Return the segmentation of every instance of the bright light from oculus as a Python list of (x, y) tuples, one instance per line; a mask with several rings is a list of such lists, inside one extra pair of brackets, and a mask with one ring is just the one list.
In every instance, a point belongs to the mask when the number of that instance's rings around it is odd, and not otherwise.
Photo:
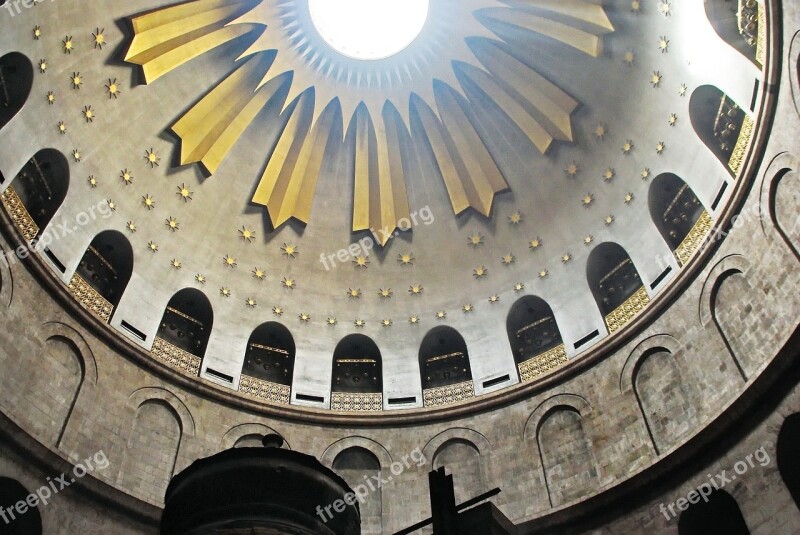
[(321, 36), (333, 49), (346, 56), (361, 60), (376, 60), (388, 58), (407, 48), (420, 34), (427, 19), (429, 8), (429, 0), (309, 0), (310, 15), (317, 30)]

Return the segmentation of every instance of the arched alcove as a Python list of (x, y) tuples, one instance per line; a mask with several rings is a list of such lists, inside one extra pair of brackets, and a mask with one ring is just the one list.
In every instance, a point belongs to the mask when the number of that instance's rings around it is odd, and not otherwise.
[(481, 457), (480, 452), (476, 445), (467, 440), (459, 438), (454, 438), (443, 444), (433, 456), (432, 465), (433, 471), (445, 467), (453, 477), (455, 491), (456, 503), (460, 504), (487, 491), (481, 467)]
[(2, 533), (5, 535), (42, 535), (43, 531), (42, 525), (41, 514), (38, 507), (28, 507), (24, 514), (18, 514), (18, 510), (14, 510), (14, 516), (12, 519), (8, 510), (12, 509), (17, 503), (24, 502), (31, 493), (17, 480), (6, 477), (0, 477), (0, 506), (4, 511), (4, 517), (9, 520), (2, 523)]
[(157, 503), (163, 503), (167, 486), (174, 474), (177, 457), (182, 435), (180, 419), (173, 407), (162, 399), (150, 399), (139, 405), (134, 418), (118, 481), (123, 488), (138, 497)]
[(766, 31), (763, 18), (765, 16), (762, 3), (755, 0), (704, 0), (706, 16), (720, 38), (742, 54), (759, 67), (763, 66), (764, 56), (764, 35), (759, 35)]
[(545, 415), (538, 428), (537, 439), (551, 504), (555, 507), (583, 497), (591, 489), (597, 474), (591, 449), (591, 445), (586, 432), (581, 414), (571, 406), (557, 406)]
[(536, 296), (525, 296), (517, 301), (512, 307), (507, 318), (507, 334), (522, 382), (531, 380), (556, 367), (567, 360), (563, 340), (552, 310), (546, 301)]
[(770, 217), (779, 234), (796, 257), (800, 260), (800, 224), (796, 215), (800, 212), (800, 197), (796, 193), (800, 187), (800, 180), (797, 172), (788, 168), (783, 168), (774, 174), (769, 184), (768, 196), (768, 208)]
[(689, 505), (687, 509), (680, 514), (678, 525), (678, 535), (707, 535), (713, 533), (718, 533), (728, 535), (749, 535), (750, 532), (736, 500), (723, 489), (710, 489), (710, 485), (708, 485), (710, 492), (706, 500), (701, 499), (694, 503)]
[(649, 299), (639, 274), (628, 253), (618, 244), (611, 242), (606, 242), (597, 246), (591, 253), (587, 263), (587, 280), (598, 307), (606, 322), (609, 332), (613, 333), (622, 327), (649, 303)]
[(30, 60), (22, 54), (17, 52), (11, 52), (0, 57), (0, 129), (8, 124), (22, 108), (29, 97), (33, 82), (33, 66)]
[(419, 361), (423, 392), (424, 406), (431, 406), (447, 404), (474, 396), (474, 389), (468, 351), (465, 341), (458, 331), (448, 326), (439, 326), (428, 332), (421, 343), (419, 354)]
[(193, 376), (198, 375), (208, 342), (213, 324), (213, 311), (210, 303), (206, 296), (198, 290), (190, 288), (186, 288), (175, 294), (169, 302), (164, 312), (153, 346), (152, 352), (156, 355), (170, 364)]
[(737, 176), (740, 169), (747, 143), (752, 133), (753, 122), (739, 105), (715, 86), (704, 85), (695, 89), (691, 96), (689, 105), (690, 119), (695, 132), (698, 136), (732, 176)]
[(648, 204), (651, 217), (663, 238), (674, 253), (680, 264), (684, 266), (702, 243), (710, 230), (713, 223), (710, 216), (689, 185), (676, 175), (671, 173), (663, 173), (655, 178), (649, 187)]
[(763, 328), (758, 311), (747, 296), (753, 294), (757, 291), (752, 287), (746, 276), (740, 270), (732, 268), (722, 272), (714, 282), (711, 295), (711, 307), (712, 319), (730, 353), (742, 377), (745, 381), (757, 370), (759, 363), (757, 358), (758, 348), (752, 346), (746, 333), (754, 332)]
[(248, 342), (239, 387), (240, 391), (277, 403), (288, 404), (291, 398), (291, 391), (296, 351), (295, 342), (289, 330), (284, 326), (276, 322), (269, 322), (261, 325), (254, 330)]
[(648, 350), (641, 356), (634, 369), (633, 382), (634, 390), (657, 453), (661, 453), (681, 443), (690, 431), (694, 429), (697, 419), (696, 411), (690, 402), (680, 370), (672, 353), (665, 348), (657, 347)]
[(795, 413), (786, 418), (783, 423), (779, 432), (776, 449), (777, 464), (779, 472), (783, 481), (788, 489), (797, 507), (800, 508), (800, 464), (797, 459), (800, 458), (800, 413)]
[(382, 392), (383, 388), (382, 375), (382, 362), (380, 350), (371, 338), (358, 334), (348, 335), (338, 343), (333, 353), (333, 367), (331, 389), (331, 410), (348, 411), (380, 411), (383, 407)]
[(132, 275), (134, 258), (133, 250), (127, 238), (118, 231), (104, 231), (95, 237), (85, 252), (69, 285), (70, 290), (84, 305), (106, 321), (110, 318), (114, 308), (117, 306)]
[(35, 154), (17, 175), (12, 184), (2, 195), (2, 201), (11, 218), (27, 240), (34, 240), (45, 230), (65, 199), (68, 191), (70, 178), (68, 162), (62, 153), (53, 149), (43, 149)]
[(381, 478), (381, 466), (378, 458), (371, 452), (364, 448), (358, 447), (351, 447), (338, 454), (334, 460), (332, 467), (348, 484), (359, 497), (359, 505), (362, 531), (364, 535), (373, 534), (377, 535), (382, 533), (382, 488), (376, 483), (374, 478)]

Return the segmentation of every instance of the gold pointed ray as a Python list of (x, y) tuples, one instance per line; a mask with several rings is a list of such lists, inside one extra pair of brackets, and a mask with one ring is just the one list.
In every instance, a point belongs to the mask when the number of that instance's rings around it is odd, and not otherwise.
[(356, 130), (355, 135), (356, 140), (355, 147), (353, 231), (370, 230), (376, 240), (381, 246), (385, 246), (398, 227), (400, 220), (410, 221), (410, 214), (405, 181), (405, 174), (400, 149), (400, 129), (406, 129), (399, 115), (391, 104), (387, 103), (376, 128), (365, 106), (361, 106), (356, 110), (353, 124)]
[(309, 89), (301, 95), (270, 159), (252, 200), (254, 203), (266, 206), (273, 227), (277, 228), (293, 217), (304, 224), (308, 224), (319, 175), (323, 164), (325, 152), (331, 134), (338, 109), (335, 101), (330, 103), (323, 112), (320, 120), (312, 127), (314, 100), (313, 89)]
[(146, 83), (150, 83), (181, 65), (221, 45), (257, 29), (254, 25), (245, 25), (226, 27), (225, 24), (250, 9), (252, 0), (199, 0), (189, 3), (181, 4), (130, 18), (135, 35), (125, 56), (125, 61), (142, 66)]
[(446, 86), (437, 92), (438, 105), (443, 121), (439, 121), (428, 105), (419, 99), (414, 97), (414, 107), (419, 115), (423, 127), (449, 195), (454, 213), (458, 215), (468, 208), (472, 208), (486, 217), (490, 217), (495, 195), (508, 189), (508, 184), (454, 95)]
[(541, 153), (545, 154), (553, 140), (573, 141), (571, 115), (579, 103), (558, 87), (536, 72), (532, 70), (502, 49), (495, 43), (486, 42), (474, 47), (475, 53), (488, 68), (492, 74), (467, 66), (458, 66), (460, 70), (500, 107), (530, 139)]
[(269, 100), (279, 93), (288, 81), (288, 77), (283, 77), (272, 80), (270, 84), (254, 92), (260, 74), (266, 67), (267, 58), (262, 55), (250, 59), (243, 64), (217, 86), (173, 125), (172, 130), (181, 140), (181, 165), (200, 162), (210, 174), (214, 174), (233, 146)]
[(602, 36), (615, 30), (601, 5), (581, 0), (526, 0), (526, 5), (532, 8), (527, 10), (519, 10), (491, 8), (483, 11), (489, 19), (509, 24), (556, 40), (594, 57), (598, 57), (602, 52)]

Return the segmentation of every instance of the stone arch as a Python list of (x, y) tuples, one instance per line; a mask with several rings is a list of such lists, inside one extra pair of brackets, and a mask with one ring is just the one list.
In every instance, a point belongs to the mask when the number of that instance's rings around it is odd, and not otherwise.
[(488, 490), (486, 460), (490, 451), (490, 443), (485, 436), (471, 429), (465, 428), (451, 428), (437, 435), (427, 443), (423, 450), (424, 457), (430, 460), (432, 471), (446, 466), (448, 472), (453, 476), (455, 488), (456, 502), (461, 503), (478, 495)]
[(694, 504), (690, 504), (686, 510), (679, 515), (678, 530), (679, 535), (706, 535), (710, 533), (723, 533), (727, 535), (749, 535), (750, 532), (737, 502), (729, 493), (722, 489), (714, 489), (705, 501), (701, 500)]
[(172, 393), (162, 388), (154, 387), (144, 387), (129, 395), (128, 404), (134, 412), (134, 416), (121, 467), (117, 480), (117, 484), (136, 495), (154, 503), (162, 503), (167, 486), (177, 469), (184, 436), (195, 436), (195, 422), (186, 405)]
[[(41, 514), (38, 506), (28, 509), (24, 515), (17, 516), (15, 520), (3, 524), (3, 534), (8, 535), (42, 535), (43, 532)], [(0, 477), (0, 506), (7, 510), (14, 506), (18, 502), (25, 501), (27, 497), (31, 494), (20, 482), (15, 479), (4, 477)]]
[[(74, 387), (63, 389), (64, 399), (69, 400), (63, 422), (60, 423), (56, 446), (60, 447), (67, 431), (68, 426), (87, 379), (91, 386), (97, 385), (98, 375), (96, 361), (92, 351), (82, 334), (74, 328), (61, 322), (47, 322), (41, 327), (40, 336), (46, 345), (52, 341), (59, 341), (64, 343), (77, 360), (79, 369), (79, 375), (77, 383)], [(54, 387), (53, 379), (45, 375), (44, 379), (48, 381), (50, 388)]]
[(388, 450), (381, 444), (369, 438), (358, 436), (351, 436), (339, 440), (328, 446), (320, 457), (320, 462), (327, 467), (331, 468), (334, 460), (341, 452), (349, 448), (358, 447), (368, 450), (378, 458), (383, 470), (389, 470), (393, 461), (392, 457)]
[(160, 396), (146, 399), (137, 405), (125, 450), (117, 483), (122, 488), (138, 497), (154, 503), (162, 504), (169, 482), (175, 474), (183, 435), (181, 427), (181, 417), (172, 405)]
[[(798, 261), (800, 261), (800, 224), (796, 215), (800, 205), (796, 197), (780, 196), (778, 191), (785, 182), (790, 180), (799, 181), (795, 170), (800, 169), (800, 164), (795, 156), (787, 152), (783, 152), (776, 156), (770, 163), (762, 177), (759, 187), (759, 213), (762, 230), (767, 238), (772, 238), (773, 234), (767, 230), (772, 227), (788, 247)], [(800, 184), (794, 191), (800, 190)], [(795, 203), (794, 210), (791, 203)], [(785, 217), (780, 217), (785, 213)]]
[(0, 57), (0, 129), (6, 126), (25, 105), (29, 97), (33, 85), (34, 73), (33, 63), (23, 54), (18, 52), (11, 52)]
[(253, 438), (257, 436), (260, 444), (260, 440), (264, 435), (273, 434), (278, 435), (284, 438), (284, 449), (291, 449), (290, 444), (286, 441), (282, 434), (267, 425), (256, 423), (244, 423), (236, 426), (228, 430), (222, 438), (220, 442), (220, 449), (223, 451), (236, 447), (240, 447), (242, 439)]
[[(13, 296), (13, 285), (14, 283), (13, 274), (10, 268), (9, 263), (12, 258), (16, 258), (13, 252), (9, 252), (0, 244), (0, 254), (2, 257), (0, 260), (0, 307), (7, 309), (11, 307)], [(8, 261), (4, 261), (3, 259), (8, 259)]]
[[(368, 535), (378, 535), (383, 533), (383, 491), (381, 486), (370, 487), (370, 483), (374, 482), (374, 478), (382, 478), (383, 472), (379, 459), (369, 450), (357, 446), (345, 449), (336, 456), (332, 463), (332, 469), (344, 479), (353, 490), (370, 489), (360, 501), (359, 507), (361, 518), (361, 533)], [(356, 494), (363, 497), (363, 492)]]
[(600, 475), (594, 453), (592, 437), (594, 435), (590, 418), (591, 406), (586, 399), (574, 394), (558, 394), (542, 402), (533, 412), (526, 423), (523, 437), (536, 440), (542, 467), (542, 476), (546, 486), (551, 506), (556, 507), (585, 496)]
[(184, 403), (176, 395), (169, 391), (159, 387), (144, 387), (137, 390), (130, 395), (128, 401), (128, 405), (135, 409), (147, 401), (160, 400), (169, 405), (176, 414), (179, 420), (182, 434), (189, 436), (195, 436), (195, 422), (191, 413)]
[[(380, 475), (383, 480), (393, 477), (391, 468), (394, 461), (386, 448), (374, 440), (358, 436), (352, 436), (340, 440), (328, 446), (319, 459), (322, 464), (336, 471), (337, 459), (351, 461), (360, 459), (362, 463), (354, 465), (350, 468), (343, 468), (339, 466), (340, 475), (352, 486), (362, 485), (366, 484), (362, 476)], [(364, 509), (370, 514), (362, 516), (362, 532), (366, 534), (381, 534), (384, 520), (389, 518), (389, 512), (387, 506), (384, 502), (382, 493), (377, 490), (368, 489), (365, 502), (359, 506)], [(364, 470), (371, 471), (367, 465), (367, 456), (361, 455), (355, 460), (349, 454), (360, 451), (364, 451), (378, 462), (380, 468), (373, 473), (363, 473)]]
[(800, 116), (800, 30), (793, 35), (789, 48), (788, 62), (790, 83), (792, 98), (796, 113)]
[[(713, 322), (742, 378), (746, 382), (751, 374), (755, 371), (757, 364), (753, 359), (753, 347), (749, 350), (742, 346), (749, 338), (747, 328), (740, 330), (756, 317), (752, 304), (741, 299), (741, 294), (752, 293), (753, 289), (747, 277), (751, 267), (750, 261), (740, 254), (733, 254), (723, 258), (711, 269), (703, 285), (700, 298), (700, 324), (706, 326)], [(732, 330), (741, 334), (738, 336), (727, 336)]]
[(683, 351), (683, 344), (672, 336), (664, 335), (657, 335), (648, 338), (635, 347), (627, 359), (620, 377), (620, 389), (622, 393), (632, 393), (635, 397), (656, 454), (660, 454), (676, 446), (694, 429), (698, 419), (692, 396), (678, 360)]

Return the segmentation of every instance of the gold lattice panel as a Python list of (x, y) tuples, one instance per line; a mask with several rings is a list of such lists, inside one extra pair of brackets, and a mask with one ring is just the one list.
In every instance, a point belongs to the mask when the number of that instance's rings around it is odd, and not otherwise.
[(637, 314), (646, 307), (649, 302), (649, 298), (643, 285), (621, 305), (605, 317), (610, 334), (621, 328)]
[(156, 357), (182, 372), (193, 377), (199, 376), (202, 359), (156, 336), (151, 352)]
[(766, 63), (766, 16), (764, 2), (758, 2), (758, 17), (756, 43), (756, 52), (755, 57), (759, 65), (763, 67)]
[(10, 217), (27, 241), (32, 241), (38, 234), (40, 229), (34, 221), (13, 187), (9, 186), (3, 193), (1, 197), (3, 205)]
[(354, 393), (332, 392), (331, 397), (331, 410), (347, 412), (377, 412), (383, 410), (383, 397), (381, 393)]
[(87, 282), (81, 276), (76, 273), (73, 276), (68, 286), (69, 290), (73, 295), (83, 306), (91, 311), (105, 321), (108, 321), (113, 311), (113, 305), (108, 301)]
[(468, 381), (443, 387), (434, 388), (423, 390), (423, 396), (424, 406), (437, 406), (450, 404), (473, 397), (474, 397), (474, 385), (472, 381)]
[(239, 392), (273, 403), (289, 405), (291, 396), (291, 387), (289, 386), (263, 380), (246, 375), (242, 375), (240, 379), (239, 388)]
[(748, 146), (754, 130), (754, 122), (749, 116), (745, 116), (740, 131), (740, 133), (728, 164), (730, 169), (736, 177), (738, 175), (741, 169)]
[(531, 358), (519, 364), (518, 368), (520, 376), (522, 382), (530, 381), (545, 374), (550, 371), (555, 369), (569, 361), (565, 350), (565, 346), (562, 344), (546, 352)]
[(700, 247), (708, 235), (713, 225), (713, 221), (710, 215), (704, 210), (701, 215), (695, 223), (690, 231), (681, 243), (676, 249), (675, 254), (682, 266), (687, 264), (691, 257)]

